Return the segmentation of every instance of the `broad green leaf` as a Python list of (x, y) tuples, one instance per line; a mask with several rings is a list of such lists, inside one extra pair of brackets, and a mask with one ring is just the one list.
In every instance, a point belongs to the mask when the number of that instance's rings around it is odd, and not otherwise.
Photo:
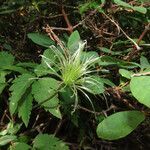
[(40, 102), (45, 100), (49, 98), (55, 91), (58, 87), (59, 82), (56, 80), (55, 79), (46, 77), (46, 78), (39, 79), (39, 80), (34, 82), (32, 86), (32, 93), (34, 96), (35, 100), (40, 101)]
[(122, 74), (120, 75), (128, 79), (131, 79), (131, 77), (133, 74), (133, 73), (127, 70), (123, 69), (119, 69), (119, 73)]
[(6, 52), (2, 51), (1, 53), (0, 51), (0, 68), (5, 66), (9, 66), (13, 65), (14, 61), (14, 57), (10, 54)]
[(55, 91), (58, 87), (59, 83), (58, 81), (52, 78), (43, 78), (33, 83), (32, 88), (32, 95), (33, 93), (35, 100), (39, 103), (41, 103), (46, 100), (48, 101), (44, 103), (41, 105), (45, 107), (45, 110), (49, 111), (51, 113), (55, 116), (59, 118), (61, 118), (61, 114), (58, 107), (59, 102), (58, 95), (54, 96), (53, 98), (49, 99), (56, 91)]
[(65, 150), (69, 150), (69, 148), (64, 142), (57, 138), (52, 135), (44, 134), (39, 134), (39, 136), (38, 134), (34, 140), (34, 143), (33, 148), (40, 150), (59, 150), (57, 149)]
[(130, 87), (132, 93), (135, 98), (141, 103), (145, 105), (150, 108), (150, 76), (141, 76), (137, 77), (133, 77), (131, 78)]
[(30, 150), (31, 149), (31, 145), (30, 147), (29, 145), (25, 143), (17, 142), (18, 143), (14, 143), (11, 147), (11, 150), (22, 150), (20, 149), (25, 150)]
[(1, 137), (0, 138), (0, 146), (4, 146), (5, 145), (12, 141), (16, 140), (18, 138), (14, 135), (6, 135)]
[(144, 114), (138, 111), (126, 111), (122, 112), (119, 112), (109, 116), (100, 123), (99, 124), (97, 128), (97, 133), (98, 137), (103, 139), (110, 140), (116, 140), (124, 137), (131, 133), (143, 120), (144, 122), (145, 117)]
[(24, 74), (22, 75), (21, 75), (13, 81), (13, 85), (10, 87), (10, 91), (12, 92), (10, 99), (9, 97), (10, 102), (9, 107), (11, 115), (12, 114), (14, 114), (19, 104), (19, 102), (23, 96), (26, 92), (26, 91), (30, 86), (33, 82), (35, 80), (31, 79), (35, 77), (29, 74)]
[(18, 112), (19, 117), (21, 117), (23, 121), (27, 128), (29, 121), (32, 108), (32, 104), (33, 98), (31, 94), (32, 93), (27, 93), (29, 94), (25, 95), (25, 98), (24, 98), (22, 103), (21, 104), (18, 109), (19, 109)]
[(90, 80), (83, 85), (86, 87), (87, 91), (93, 94), (99, 94), (104, 93), (105, 89), (104, 88), (104, 84), (101, 79), (100, 77), (96, 76), (92, 76)]
[(80, 40), (80, 36), (78, 31), (74, 31), (70, 36), (68, 40), (67, 46), (72, 53), (73, 53), (77, 50), (79, 45), (78, 44), (81, 39)]
[(35, 43), (41, 46), (49, 48), (47, 47), (50, 47), (48, 46), (55, 45), (54, 41), (53, 41), (47, 36), (42, 34), (36, 33), (30, 33), (27, 35), (29, 39), (30, 39)]

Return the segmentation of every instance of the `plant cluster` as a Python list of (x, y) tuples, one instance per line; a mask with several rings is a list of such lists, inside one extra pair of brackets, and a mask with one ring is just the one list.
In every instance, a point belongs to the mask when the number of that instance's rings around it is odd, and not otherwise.
[[(1, 105), (8, 108), (1, 108), (1, 111), (6, 110), (1, 117), (0, 136), (0, 146), (5, 149), (15, 150), (24, 149), (43, 150), (56, 149), (69, 150), (69, 143), (60, 136), (57, 137), (57, 134), (64, 122), (68, 121), (71, 127), (69, 131), (81, 128), (75, 136), (79, 135), (77, 140), (80, 141), (80, 149), (84, 141), (83, 139), (87, 136), (91, 139), (100, 139), (108, 141), (113, 141), (125, 138), (142, 126), (149, 125), (150, 91), (150, 64), (147, 50), (149, 46), (148, 39), (150, 38), (143, 39), (150, 28), (149, 18), (150, 10), (149, 5), (146, 0), (139, 0), (132, 4), (132, 2), (128, 3), (121, 0), (115, 0), (111, 3), (115, 8), (115, 15), (122, 14), (119, 18), (118, 22), (114, 20), (109, 11), (113, 9), (106, 6), (108, 3), (104, 0), (96, 1), (92, 0), (84, 3), (78, 2), (78, 10), (81, 16), (85, 18), (75, 26), (72, 27), (62, 6), (62, 13), (66, 21), (68, 28), (51, 27), (47, 26), (45, 30), (48, 35), (37, 32), (28, 32), (26, 36), (30, 42), (36, 44), (39, 49), (43, 49), (43, 52), (40, 52), (40, 62), (36, 63), (26, 61), (22, 62), (18, 61), (12, 53), (12, 48), (9, 44), (2, 40), (0, 42), (3, 48), (0, 52), (0, 91)], [(129, 18), (128, 22), (134, 27), (138, 26), (137, 22), (143, 23), (142, 17), (144, 16), (145, 29), (138, 39), (132, 38), (123, 30), (128, 23), (124, 21), (126, 13), (134, 13)], [(99, 40), (104, 39), (101, 46), (96, 45), (94, 51), (92, 45), (89, 49), (87, 37), (82, 36), (82, 31), (88, 33), (90, 29), (93, 34), (102, 34)], [(95, 14), (100, 15), (117, 28), (117, 37), (114, 33), (116, 30), (109, 33), (109, 26), (108, 30), (102, 31), (100, 26), (96, 22), (97, 16), (93, 17)], [(22, 1), (22, 3), (15, 2), (11, 2), (6, 6), (7, 3), (3, 3), (3, 7), (0, 11), (0, 14), (9, 14), (22, 9), (22, 5), (26, 2)], [(40, 0), (32, 3), (28, 2), (26, 6), (30, 11), (35, 10), (41, 13), (43, 5), (52, 4), (56, 5), (56, 3)], [(56, 127), (55, 132), (47, 132), (47, 128), (51, 119), (55, 122), (59, 120), (58, 126), (54, 123)], [(60, 38), (52, 31), (56, 29), (65, 30), (69, 32), (70, 36), (65, 34)], [(38, 124), (40, 116), (49, 117), (44, 123)], [(74, 30), (84, 22), (83, 28), (79, 28), (79, 31)], [(107, 35), (106, 39), (102, 35)], [(109, 46), (104, 46), (106, 42)], [(33, 130), (36, 124), (37, 128)], [(4, 39), (1, 35), (0, 39)], [(30, 126), (32, 126), (32, 132)]]

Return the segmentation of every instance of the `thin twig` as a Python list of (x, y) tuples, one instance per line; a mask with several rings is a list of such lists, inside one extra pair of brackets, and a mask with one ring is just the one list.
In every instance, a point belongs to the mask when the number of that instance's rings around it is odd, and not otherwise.
[(98, 115), (105, 114), (109, 111), (113, 109), (116, 109), (116, 106), (112, 104), (109, 108), (105, 110), (100, 112), (96, 112), (88, 109), (79, 105), (78, 104), (77, 109), (80, 109), (93, 114)]
[[(137, 42), (138, 46), (145, 35), (150, 29), (150, 23), (146, 26), (145, 27), (145, 28), (141, 35), (140, 36)], [(125, 60), (130, 60), (133, 56), (139, 52), (139, 50), (142, 50), (140, 49), (133, 48), (133, 49), (129, 54), (129, 55), (125, 57)]]
[(150, 75), (150, 72), (145, 72), (141, 73), (133, 74), (131, 77), (137, 76), (135, 77), (143, 76)]
[(60, 47), (63, 51), (64, 49), (64, 53), (67, 58), (68, 54), (67, 50), (62, 42), (56, 34), (54, 33), (52, 28), (47, 24), (45, 28), (44, 26), (43, 28), (47, 33), (51, 39), (55, 41)]
[(63, 5), (62, 8), (62, 13), (66, 22), (68, 29), (68, 30), (71, 34), (73, 32), (73, 28), (65, 12), (64, 7)]
[(112, 19), (107, 15), (104, 13), (103, 13), (110, 21), (116, 25), (117, 29), (121, 31), (127, 38), (129, 40), (134, 44), (137, 50), (140, 50), (141, 49), (135, 41), (127, 35), (121, 27)]

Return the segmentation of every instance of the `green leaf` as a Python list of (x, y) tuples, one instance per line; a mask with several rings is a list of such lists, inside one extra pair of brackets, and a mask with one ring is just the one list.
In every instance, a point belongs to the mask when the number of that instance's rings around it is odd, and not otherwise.
[(95, 1), (90, 1), (92, 2), (87, 2), (81, 5), (79, 9), (80, 13), (82, 14), (88, 10), (91, 9), (96, 9), (101, 13), (103, 13), (103, 11), (101, 7), (99, 7), (100, 5), (101, 4)]
[(27, 68), (35, 68), (38, 64), (30, 62), (19, 62), (21, 63), (17, 63), (15, 66)]
[(104, 47), (101, 47), (99, 48), (102, 52), (107, 53), (113, 55), (119, 55), (123, 53), (122, 51), (113, 51), (109, 49)]
[(129, 8), (132, 8), (132, 6), (127, 3), (122, 1), (123, 0), (114, 0), (114, 3), (118, 4), (117, 5)]
[(59, 82), (56, 80), (55, 79), (46, 77), (46, 78), (39, 79), (39, 80), (34, 82), (32, 86), (32, 93), (34, 96), (35, 100), (40, 101), (40, 102), (45, 100), (49, 98), (55, 91), (58, 87)]
[(69, 147), (62, 141), (52, 135), (44, 134), (39, 134), (39, 136), (38, 134), (34, 140), (34, 143), (33, 148), (40, 150), (59, 150), (57, 149), (65, 150), (69, 150)]
[(79, 10), (81, 14), (82, 14), (89, 9), (92, 2), (88, 2), (83, 4), (79, 7)]
[(130, 87), (132, 93), (135, 98), (141, 103), (145, 105), (150, 108), (150, 76), (141, 76), (137, 77), (133, 77), (131, 78)]
[(102, 83), (108, 85), (112, 87), (116, 86), (113, 82), (108, 79), (102, 78), (99, 77), (99, 82), (101, 80)]
[(7, 144), (12, 141), (16, 140), (18, 138), (16, 136), (12, 135), (7, 135), (0, 137), (0, 146), (3, 146)]
[(97, 128), (97, 133), (98, 137), (103, 139), (110, 140), (116, 140), (124, 137), (131, 133), (143, 120), (144, 122), (145, 117), (144, 114), (138, 111), (126, 111), (122, 112), (119, 112), (109, 116), (100, 123), (99, 124)]
[(143, 69), (150, 68), (150, 65), (146, 57), (142, 56), (141, 56), (140, 60), (141, 68)]
[(140, 65), (136, 63), (132, 62), (127, 62), (113, 57), (109, 56), (102, 56), (101, 58), (100, 56), (99, 65), (102, 66), (116, 65), (123, 68), (129, 68), (127, 69), (132, 68), (140, 67)]
[(7, 84), (5, 83), (0, 83), (0, 95), (2, 93)]
[(87, 91), (93, 94), (99, 94), (104, 93), (105, 89), (104, 88), (104, 84), (99, 76), (92, 76), (90, 80), (91, 81), (84, 84), (84, 85), (88, 90)]
[(12, 93), (11, 97), (9, 98), (10, 102), (9, 107), (11, 115), (12, 114), (14, 114), (18, 106), (19, 102), (24, 94), (25, 94), (26, 91), (30, 86), (33, 82), (35, 80), (31, 79), (35, 77), (29, 74), (24, 74), (22, 75), (21, 75), (13, 81), (13, 85), (10, 88), (10, 90)]
[[(99, 57), (98, 53), (94, 51), (89, 51), (91, 52), (82, 52), (81, 57), (81, 61), (85, 62), (86, 60), (92, 57), (93, 58), (99, 58)], [(94, 64), (97, 63), (99, 62), (94, 62)], [(93, 65), (92, 63), (91, 65)]]
[(7, 132), (7, 134), (12, 134), (10, 135), (14, 134), (15, 135), (20, 129), (22, 125), (22, 123), (18, 124), (14, 124), (13, 121), (10, 121), (7, 126), (7, 130), (6, 128)]
[(38, 77), (50, 74), (54, 74), (54, 73), (51, 69), (47, 68), (46, 68), (42, 65), (38, 65), (34, 70), (35, 73)]
[(11, 150), (22, 150), (20, 149), (26, 150), (30, 150), (31, 149), (31, 145), (30, 147), (29, 145), (25, 143), (17, 142), (18, 143), (14, 143), (11, 147)]
[(145, 14), (147, 13), (147, 9), (141, 6), (134, 6), (127, 4), (129, 3), (124, 2), (121, 0), (114, 0), (114, 2), (118, 5), (126, 8), (130, 8), (138, 12)]
[(133, 74), (133, 73), (127, 70), (123, 69), (119, 69), (119, 73), (122, 74), (120, 75), (128, 79), (131, 79), (131, 77)]
[(10, 66), (2, 66), (0, 67), (4, 70), (8, 70), (18, 72), (21, 74), (25, 73), (23, 74), (28, 73), (29, 73), (29, 71), (21, 67), (12, 65)]
[(6, 10), (0, 11), (0, 15), (4, 15), (10, 13), (12, 13), (16, 11), (16, 9), (9, 9), (11, 10)]
[(56, 63), (57, 63), (56, 57), (57, 58), (54, 52), (52, 52), (54, 51), (50, 49), (46, 49), (43, 54), (43, 56), (47, 57), (46, 58), (42, 57), (41, 65), (44, 65), (42, 66), (47, 67), (46, 63), (45, 62), (45, 61), (50, 64), (53, 65)]
[(26, 95), (24, 100), (21, 105), (18, 109), (20, 110), (18, 110), (19, 114), (18, 112), (19, 117), (21, 117), (27, 128), (29, 121), (32, 108), (32, 104), (33, 98), (31, 94), (32, 93), (28, 93), (28, 95)]
[(77, 50), (79, 45), (78, 44), (81, 39), (80, 40), (80, 36), (78, 31), (74, 31), (70, 36), (68, 40), (67, 46), (72, 53), (73, 53)]
[(30, 33), (27, 35), (29, 39), (30, 39), (35, 43), (41, 46), (46, 47), (48, 48), (49, 46), (54, 45), (55, 45), (54, 41), (51, 40), (48, 36), (37, 33)]
[(14, 61), (14, 57), (10, 54), (6, 52), (2, 51), (1, 53), (0, 51), (0, 68), (5, 66), (9, 66), (13, 65)]
[(140, 13), (146, 14), (147, 13), (147, 9), (143, 7), (139, 6), (134, 6), (133, 9), (134, 10)]
[(46, 100), (49, 100), (41, 105), (45, 107), (45, 110), (49, 111), (51, 113), (55, 116), (59, 118), (61, 118), (61, 114), (58, 107), (59, 102), (58, 95), (54, 96), (53, 98), (49, 99), (56, 91), (55, 91), (58, 87), (59, 83), (58, 81), (52, 78), (43, 78), (33, 83), (32, 88), (32, 95), (33, 93), (35, 100), (39, 103), (41, 103)]
[(43, 54), (43, 55), (42, 59), (41, 64), (43, 67), (44, 68), (50, 70), (48, 71), (52, 73), (50, 74), (54, 74), (56, 72), (54, 71), (59, 69), (57, 68), (56, 70), (56, 68), (55, 65), (59, 62), (56, 56), (56, 55), (52, 49), (46, 49)]
[(0, 74), (0, 95), (4, 89), (5, 88), (7, 84), (5, 80), (6, 80), (5, 77), (9, 72), (1, 71)]

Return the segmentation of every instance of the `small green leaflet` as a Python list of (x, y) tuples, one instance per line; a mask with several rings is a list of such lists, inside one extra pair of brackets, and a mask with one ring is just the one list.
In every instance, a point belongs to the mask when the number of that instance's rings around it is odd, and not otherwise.
[(11, 150), (22, 150), (20, 149), (25, 150), (30, 150), (31, 148), (32, 147), (26, 144), (27, 143), (18, 142), (16, 143), (15, 143), (11, 146)]
[(26, 91), (30, 86), (33, 82), (35, 80), (31, 79), (35, 77), (30, 74), (24, 74), (22, 75), (21, 75), (13, 81), (13, 85), (11, 86), (9, 90), (13, 93), (12, 94), (10, 98), (9, 97), (10, 102), (9, 107), (11, 115), (13, 115), (17, 109), (18, 106), (21, 99), (26, 92)]
[(88, 79), (90, 80), (83, 85), (87, 88), (87, 91), (93, 94), (100, 94), (104, 92), (105, 91), (104, 87), (104, 83), (102, 81), (100, 77), (96, 76), (91, 76), (91, 79)]
[(133, 6), (121, 0), (114, 0), (114, 4), (115, 3), (120, 6), (127, 8), (130, 8), (138, 12), (145, 14), (147, 13), (147, 9), (143, 7), (139, 6)]
[(141, 76), (137, 77), (132, 77), (131, 79), (130, 86), (131, 92), (136, 99), (141, 103), (145, 105), (150, 108), (150, 76)]
[(61, 118), (61, 114), (58, 107), (59, 102), (59, 98), (58, 100), (57, 95), (50, 99), (49, 98), (57, 91), (54, 91), (58, 88), (59, 82), (56, 80), (52, 78), (43, 78), (33, 83), (32, 88), (32, 94), (34, 95), (34, 99), (39, 103), (40, 103), (48, 99), (49, 99), (47, 102), (43, 103), (42, 106), (44, 106), (47, 111), (48, 111), (55, 116), (59, 118)]
[(12, 141), (16, 140), (17, 138), (17, 136), (13, 135), (7, 135), (0, 137), (0, 146), (3, 146), (7, 144)]
[(78, 48), (78, 44), (81, 39), (80, 38), (79, 32), (78, 31), (74, 31), (70, 36), (68, 40), (67, 46), (71, 52), (72, 53), (74, 53)]
[(48, 68), (45, 62), (49, 63), (50, 65), (51, 63), (51, 66), (55, 64), (56, 62), (57, 64), (57, 58), (55, 54), (52, 49), (48, 48), (50, 49), (46, 49), (43, 54), (44, 57), (42, 57), (41, 65), (42, 65), (47, 68)]
[(18, 109), (18, 116), (21, 117), (27, 128), (29, 121), (32, 108), (32, 104), (33, 98), (31, 94), (32, 93), (27, 93), (26, 95), (25, 93), (25, 98), (21, 105)]
[(142, 69), (150, 68), (150, 65), (146, 57), (142, 56), (141, 56), (140, 60), (141, 68)]
[(0, 68), (5, 66), (9, 66), (13, 65), (14, 61), (14, 59), (13, 55), (10, 54), (6, 52), (2, 51), (1, 53), (0, 51)]
[(124, 112), (119, 112), (109, 116), (101, 122), (99, 124), (97, 128), (97, 133), (98, 137), (107, 140), (116, 140), (124, 137), (131, 133), (140, 123), (144, 121), (145, 117), (143, 113), (138, 111), (122, 111)]
[(40, 64), (40, 65), (37, 66), (34, 70), (35, 73), (38, 77), (50, 74), (54, 74), (54, 72), (50, 69), (48, 67), (44, 67), (44, 66)]
[(120, 73), (122, 77), (124, 77), (128, 79), (131, 79), (131, 76), (134, 74), (132, 72), (124, 69), (119, 69), (119, 73)]
[(65, 150), (69, 150), (69, 147), (62, 141), (52, 135), (44, 134), (39, 134), (39, 136), (38, 134), (34, 140), (34, 143), (33, 148), (40, 150), (60, 150), (58, 149)]
[[(100, 6), (99, 8), (100, 5), (101, 4), (95, 1), (90, 1), (92, 2), (87, 2), (83, 4), (82, 3), (79, 9), (80, 13), (82, 14), (88, 10), (91, 9), (95, 9), (93, 10), (97, 9), (100, 13), (103, 13), (103, 10)], [(102, 3), (104, 3), (104, 0), (103, 1)]]
[(7, 84), (5, 80), (5, 76), (9, 73), (8, 72), (0, 71), (0, 94), (1, 94)]

